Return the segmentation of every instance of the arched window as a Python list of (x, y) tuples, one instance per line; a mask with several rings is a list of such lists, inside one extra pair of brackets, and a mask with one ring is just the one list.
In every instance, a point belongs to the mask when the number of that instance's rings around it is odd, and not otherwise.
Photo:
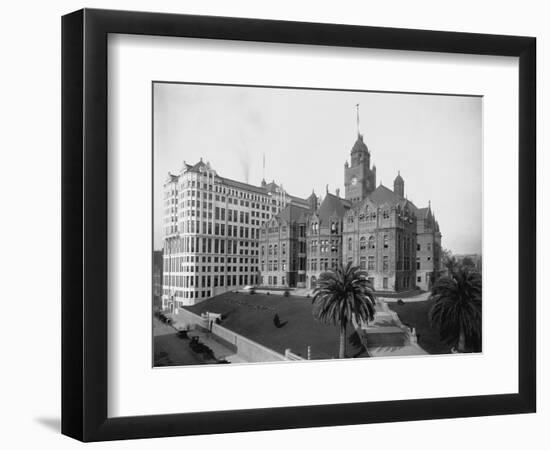
[(278, 246), (276, 243), (274, 246), (274, 255), (276, 256), (278, 253)]
[(383, 245), (386, 250), (388, 248), (388, 244), (389, 238), (388, 240), (388, 235), (384, 235), (383, 240)]
[(360, 250), (362, 251), (366, 250), (366, 238), (365, 236), (361, 236), (360, 241)]
[(273, 253), (273, 245), (269, 245), (269, 255), (272, 255)]
[(352, 251), (353, 247), (353, 241), (351, 237), (349, 238), (348, 239), (348, 251)]
[(370, 249), (374, 249), (375, 247), (375, 241), (374, 236), (370, 236), (368, 240), (368, 248)]
[(334, 234), (338, 233), (338, 224), (336, 222), (332, 222), (331, 225), (331, 233)]
[(286, 243), (283, 243), (282, 246), (282, 255), (286, 255)]

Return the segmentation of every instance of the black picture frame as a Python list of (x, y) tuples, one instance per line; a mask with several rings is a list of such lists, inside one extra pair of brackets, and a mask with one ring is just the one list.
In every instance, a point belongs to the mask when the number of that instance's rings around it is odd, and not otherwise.
[[(234, 18), (84, 9), (62, 17), (62, 433), (83, 441), (92, 441), (342, 425), (536, 412), (536, 38), (528, 37), (447, 32)], [(519, 270), (518, 274), (519, 380), (518, 393), (506, 394), (308, 406), (108, 418), (107, 413), (108, 386), (107, 381), (107, 193), (107, 35), (115, 33), (317, 45), (489, 55), (515, 56), (519, 58)]]

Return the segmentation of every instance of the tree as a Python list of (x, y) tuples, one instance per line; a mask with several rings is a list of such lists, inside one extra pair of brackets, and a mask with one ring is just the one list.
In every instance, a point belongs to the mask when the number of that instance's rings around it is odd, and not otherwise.
[(339, 358), (345, 358), (346, 342), (346, 329), (349, 323), (362, 324), (373, 320), (375, 312), (375, 296), (373, 288), (367, 277), (367, 273), (351, 263), (322, 273), (319, 278), (312, 302), (313, 306), (313, 313), (317, 320), (334, 325), (339, 327)]
[(475, 263), (471, 257), (467, 256), (466, 256), (462, 259), (461, 264), (464, 268), (472, 269), (475, 269), (476, 266)]
[(455, 271), (458, 266), (458, 262), (455, 256), (453, 255), (451, 251), (447, 249), (443, 249), (442, 252), (442, 264), (447, 270), (449, 275)]
[(440, 278), (433, 286), (430, 298), (435, 301), (429, 312), (429, 319), (432, 326), (439, 328), (441, 338), (450, 345), (457, 346), (458, 351), (465, 352), (467, 348), (474, 350), (480, 349), (481, 345), (482, 288), (482, 281), (479, 273), (464, 267), (460, 267), (448, 276)]

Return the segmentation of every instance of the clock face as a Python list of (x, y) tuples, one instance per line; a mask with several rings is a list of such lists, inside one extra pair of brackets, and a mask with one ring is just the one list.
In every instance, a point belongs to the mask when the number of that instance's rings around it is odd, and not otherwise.
[(357, 181), (357, 177), (353, 177), (351, 180), (351, 184), (354, 186), (356, 185), (358, 180)]

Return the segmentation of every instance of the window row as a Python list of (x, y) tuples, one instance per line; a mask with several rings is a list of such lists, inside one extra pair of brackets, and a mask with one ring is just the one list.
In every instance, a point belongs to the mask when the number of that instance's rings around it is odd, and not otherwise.
[[(268, 255), (271, 256), (273, 255), (276, 256), (278, 255), (278, 251), (279, 247), (278, 244), (272, 244), (268, 245)], [(286, 243), (282, 243), (281, 246), (281, 253), (282, 255), (286, 255)], [(264, 256), (265, 254), (265, 250), (266, 246), (262, 245), (261, 248), (261, 255)]]
[(164, 295), (168, 297), (175, 296), (173, 297), (183, 296), (182, 291), (178, 291), (177, 288), (188, 289), (192, 288), (197, 289), (208, 287), (229, 286), (240, 286), (248, 284), (253, 284), (257, 277), (257, 274), (242, 274), (238, 275), (212, 275), (180, 276), (174, 277), (174, 285), (165, 284), (163, 290)]

